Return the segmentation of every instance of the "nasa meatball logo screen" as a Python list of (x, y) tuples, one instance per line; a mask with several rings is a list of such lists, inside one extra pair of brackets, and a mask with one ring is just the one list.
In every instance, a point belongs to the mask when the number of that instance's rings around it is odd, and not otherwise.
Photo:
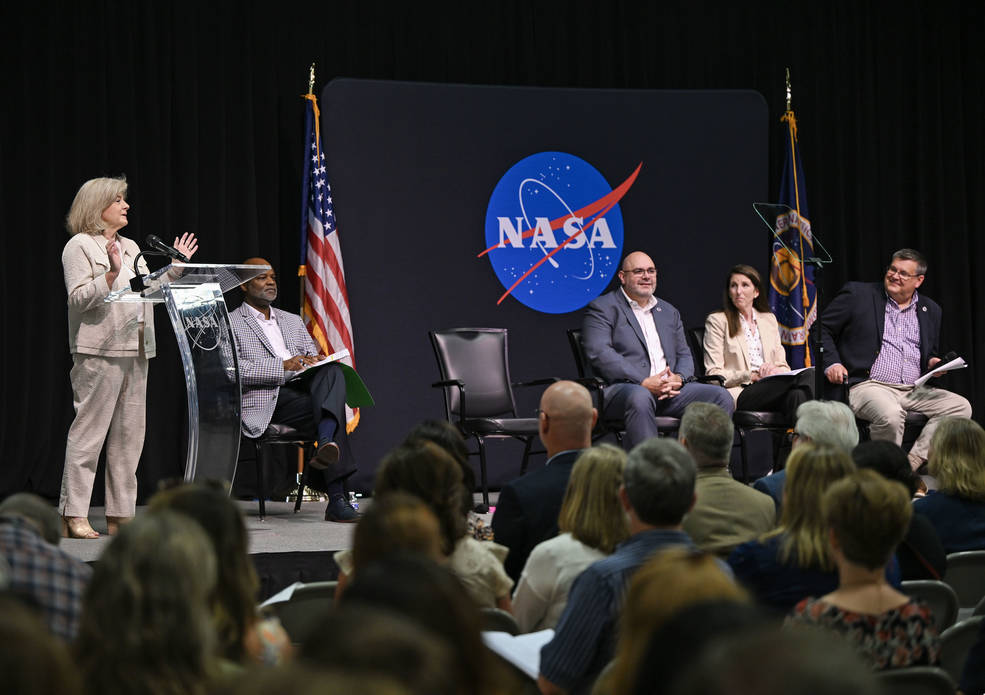
[(535, 311), (556, 314), (576, 311), (595, 299), (607, 286), (618, 269), (624, 242), (623, 217), (618, 203), (632, 186), (642, 166), (641, 162), (618, 187), (614, 188), (594, 166), (572, 154), (551, 151), (537, 153), (521, 160), (509, 169), (494, 188), (488, 204), (485, 221), (485, 248), (478, 256), (487, 258), (505, 292), (498, 297), (497, 304), (511, 297)]

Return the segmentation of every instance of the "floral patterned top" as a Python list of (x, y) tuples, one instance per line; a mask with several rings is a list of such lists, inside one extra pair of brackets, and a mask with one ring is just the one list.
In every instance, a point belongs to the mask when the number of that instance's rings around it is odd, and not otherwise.
[(785, 626), (813, 625), (837, 632), (855, 644), (857, 650), (863, 658), (871, 664), (874, 670), (882, 670), (926, 665), (937, 666), (940, 662), (941, 641), (931, 611), (924, 603), (913, 601), (878, 615), (865, 614), (847, 611), (817, 598), (809, 597), (798, 603), (786, 620)]

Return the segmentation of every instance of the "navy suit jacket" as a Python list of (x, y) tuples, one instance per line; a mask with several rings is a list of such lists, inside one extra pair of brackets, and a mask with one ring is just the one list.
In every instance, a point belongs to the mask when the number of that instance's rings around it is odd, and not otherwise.
[(777, 520), (779, 520), (782, 505), (784, 484), (785, 484), (786, 470), (782, 470), (775, 473), (763, 477), (756, 480), (753, 484), (754, 489), (771, 497), (776, 507), (777, 516)]
[[(587, 308), (582, 327), (582, 342), (587, 357), (596, 375), (610, 384), (624, 382), (639, 384), (650, 375), (650, 362), (642, 330), (621, 289), (618, 288), (594, 300)], [(656, 306), (650, 311), (670, 370), (686, 378), (694, 376), (693, 356), (687, 342), (684, 328), (678, 309), (658, 297)]]
[[(822, 318), (822, 340), (824, 348), (824, 369), (840, 362), (848, 371), (847, 385), (851, 386), (869, 378), (869, 372), (880, 351), (884, 327), (887, 296), (882, 283), (848, 282), (838, 293), (824, 311)], [(940, 306), (921, 293), (916, 307), (920, 331), (921, 353), (920, 372), (928, 368), (929, 359), (938, 354), (942, 312)]]
[(557, 454), (542, 468), (531, 472), (507, 484), (501, 490), (492, 522), (494, 541), (510, 549), (504, 564), (507, 574), (516, 581), (520, 576), (530, 553), (536, 545), (557, 535), (558, 531), (558, 518), (563, 498), (574, 462), (581, 450), (572, 450)]

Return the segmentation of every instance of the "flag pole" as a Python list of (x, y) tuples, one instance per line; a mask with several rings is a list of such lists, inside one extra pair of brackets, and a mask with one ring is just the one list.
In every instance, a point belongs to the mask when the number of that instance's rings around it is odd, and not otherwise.
[[(306, 270), (306, 264), (301, 264), (298, 269), (299, 285), (299, 313), (303, 318), (304, 312), (305, 282)], [(307, 97), (313, 96), (313, 89), (315, 81), (315, 67), (316, 63), (312, 62), (309, 68), (309, 73)]]

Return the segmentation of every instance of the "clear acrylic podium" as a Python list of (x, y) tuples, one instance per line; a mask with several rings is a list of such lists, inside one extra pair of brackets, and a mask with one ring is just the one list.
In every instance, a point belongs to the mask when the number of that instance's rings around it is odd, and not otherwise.
[(211, 479), (232, 482), (236, 470), (241, 432), (241, 392), (236, 345), (223, 295), (227, 291), (269, 270), (267, 265), (219, 265), (174, 263), (141, 278), (145, 287), (143, 291), (118, 290), (110, 294), (105, 301), (165, 303), (172, 324), (181, 356), (187, 392), (188, 418), (188, 440), (184, 478), (187, 482)]

